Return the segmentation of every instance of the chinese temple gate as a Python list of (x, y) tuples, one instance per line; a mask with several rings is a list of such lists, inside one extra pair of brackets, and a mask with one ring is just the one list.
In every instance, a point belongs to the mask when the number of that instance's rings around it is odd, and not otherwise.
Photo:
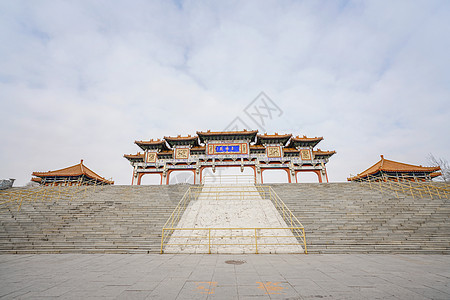
[(297, 182), (297, 172), (311, 172), (316, 174), (319, 182), (329, 182), (325, 165), (331, 156), (337, 152), (333, 151), (324, 151), (314, 148), (324, 138), (320, 137), (309, 138), (305, 136), (301, 137), (294, 137), (290, 134), (258, 134), (258, 130), (253, 130), (214, 132), (208, 130), (207, 132), (197, 132), (197, 136), (189, 136), (166, 137), (162, 139), (134, 142), (145, 152), (134, 154), (124, 155), (133, 167), (132, 185), (140, 185), (142, 177), (147, 174), (159, 174), (161, 178), (160, 183), (164, 185), (169, 183), (170, 174), (175, 171), (192, 171), (194, 176), (194, 184), (201, 184), (203, 175), (202, 171), (206, 168), (211, 168), (214, 173), (217, 167), (240, 167), (242, 172), (246, 166), (253, 169), (256, 183), (263, 183), (263, 172), (267, 170), (284, 170), (288, 176), (288, 182)]

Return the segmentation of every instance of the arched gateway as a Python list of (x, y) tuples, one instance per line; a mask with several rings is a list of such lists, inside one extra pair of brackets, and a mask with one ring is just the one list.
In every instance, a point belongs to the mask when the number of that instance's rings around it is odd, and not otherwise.
[(313, 148), (324, 138), (320, 137), (309, 138), (305, 136), (301, 137), (294, 137), (290, 134), (258, 134), (257, 130), (213, 132), (209, 130), (205, 132), (197, 132), (197, 136), (189, 136), (166, 137), (162, 139), (134, 142), (145, 152), (141, 153), (124, 155), (130, 162), (133, 167), (132, 185), (140, 185), (142, 177), (147, 174), (160, 174), (160, 185), (169, 184), (171, 173), (178, 171), (192, 171), (195, 185), (201, 183), (205, 168), (214, 173), (217, 167), (239, 167), (243, 170), (246, 166), (252, 168), (256, 183), (263, 183), (263, 171), (278, 169), (286, 171), (288, 178), (288, 182), (296, 182), (298, 172), (311, 172), (316, 174), (319, 182), (329, 182), (325, 166), (331, 156), (337, 152), (333, 151), (324, 151)]

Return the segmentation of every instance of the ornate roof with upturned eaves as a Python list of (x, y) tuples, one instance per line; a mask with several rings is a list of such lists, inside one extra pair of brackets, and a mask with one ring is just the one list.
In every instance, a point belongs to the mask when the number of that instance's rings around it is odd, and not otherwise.
[(190, 149), (191, 153), (196, 152), (202, 152), (204, 154), (206, 150), (206, 146), (195, 146), (197, 147), (193, 147)]
[(42, 178), (49, 177), (74, 177), (83, 175), (91, 179), (99, 181), (108, 184), (114, 184), (114, 181), (110, 181), (100, 176), (91, 170), (83, 164), (83, 159), (82, 161), (78, 164), (65, 168), (53, 171), (43, 172), (33, 172), (32, 175), (38, 177)]
[(161, 150), (159, 151), (169, 150), (164, 139), (160, 139), (154, 140), (152, 139), (148, 141), (135, 141), (135, 145), (136, 144), (143, 150)]
[(198, 144), (198, 136), (190, 136), (192, 135), (184, 136), (179, 135), (176, 137), (171, 137), (169, 136), (164, 138), (171, 147), (179, 146), (183, 146), (187, 145), (193, 147), (197, 146)]
[(142, 161), (143, 163), (144, 159), (144, 153), (137, 152), (139, 153), (135, 154), (126, 154), (123, 156), (131, 162), (136, 161)]
[(289, 143), (288, 147), (315, 147), (319, 142), (323, 140), (323, 137), (318, 137), (310, 138), (305, 136), (301, 137), (297, 136), (296, 137), (292, 137)]
[(321, 157), (328, 158), (337, 153), (335, 152), (337, 151), (324, 151), (320, 149), (315, 150), (317, 151), (313, 151), (314, 158), (315, 157)]
[(353, 177), (348, 178), (347, 180), (350, 181), (358, 180), (362, 178), (365, 178), (371, 175), (374, 175), (382, 171), (392, 173), (405, 173), (428, 174), (432, 177), (436, 177), (441, 175), (438, 171), (442, 168), (438, 167), (426, 167), (408, 164), (394, 161), (385, 159), (383, 155), (380, 155), (381, 159), (375, 164), (364, 171)]
[(225, 140), (241, 140), (254, 141), (255, 137), (258, 132), (258, 130), (250, 130), (250, 131), (243, 129), (245, 130), (239, 131), (211, 131), (209, 130), (205, 132), (197, 131), (197, 134), (199, 138), (201, 143), (205, 143), (206, 141)]
[(269, 144), (280, 144), (284, 146), (289, 140), (292, 136), (292, 134), (280, 134), (276, 133), (271, 135), (266, 133), (262, 134), (258, 134), (257, 137), (257, 144), (264, 144), (262, 145)]

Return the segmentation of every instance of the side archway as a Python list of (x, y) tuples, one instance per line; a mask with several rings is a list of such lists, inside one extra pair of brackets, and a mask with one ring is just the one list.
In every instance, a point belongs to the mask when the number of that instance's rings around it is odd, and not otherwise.
[(262, 169), (261, 172), (262, 182), (265, 183), (290, 183), (289, 170), (281, 169)]
[(140, 185), (160, 185), (161, 183), (161, 174), (143, 174), (140, 179)]

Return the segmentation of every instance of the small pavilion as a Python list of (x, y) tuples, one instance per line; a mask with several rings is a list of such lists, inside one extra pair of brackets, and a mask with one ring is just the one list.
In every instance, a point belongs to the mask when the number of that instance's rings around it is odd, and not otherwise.
[(34, 177), (30, 181), (36, 182), (42, 185), (75, 185), (79, 184), (84, 185), (111, 185), (115, 183), (100, 176), (87, 167), (83, 163), (83, 159), (79, 164), (58, 170), (45, 172), (33, 172), (32, 174)]
[(356, 181), (356, 182), (368, 180), (377, 181), (383, 181), (387, 180), (400, 181), (406, 180), (419, 181), (431, 181), (433, 178), (441, 175), (439, 171), (441, 167), (426, 167), (408, 164), (385, 159), (382, 154), (380, 161), (379, 161), (369, 168), (355, 176), (347, 178), (348, 181)]

